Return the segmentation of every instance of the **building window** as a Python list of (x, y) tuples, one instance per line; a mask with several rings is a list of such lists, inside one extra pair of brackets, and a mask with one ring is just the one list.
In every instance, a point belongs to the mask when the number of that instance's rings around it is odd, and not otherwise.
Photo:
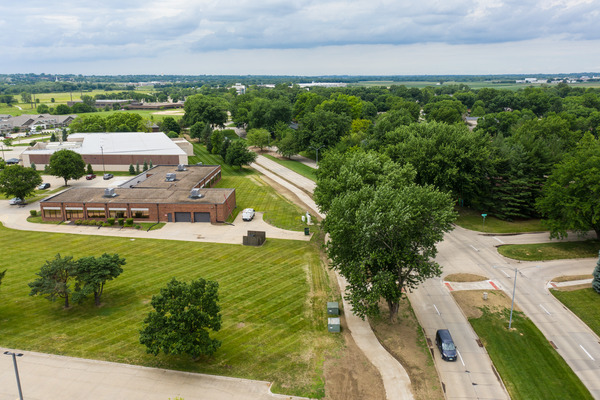
[(78, 219), (82, 219), (84, 218), (84, 214), (83, 209), (78, 209), (76, 210), (66, 210), (66, 218), (67, 220)]
[(147, 209), (132, 209), (132, 217), (136, 219), (147, 219), (150, 217), (149, 214), (149, 210)]
[(44, 209), (43, 212), (44, 217), (47, 218), (62, 218), (62, 214), (61, 210), (48, 209)]
[(110, 218), (126, 218), (127, 216), (126, 210), (119, 210), (109, 209), (109, 212)]
[(88, 209), (87, 212), (87, 217), (90, 218), (104, 218), (106, 217), (106, 213), (104, 209), (100, 210), (92, 209)]

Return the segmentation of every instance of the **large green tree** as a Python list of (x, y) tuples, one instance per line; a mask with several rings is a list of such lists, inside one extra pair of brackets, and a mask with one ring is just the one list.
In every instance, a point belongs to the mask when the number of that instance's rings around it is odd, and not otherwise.
[(0, 173), (0, 192), (8, 197), (17, 197), (25, 201), (26, 197), (33, 193), (38, 185), (42, 183), (42, 179), (37, 171), (31, 168), (27, 168), (19, 165), (12, 165), (4, 168)]
[(227, 148), (226, 155), (224, 159), (226, 164), (233, 166), (237, 166), (241, 169), (242, 165), (248, 165), (255, 161), (257, 154), (251, 151), (246, 147), (245, 143), (241, 140), (237, 140), (230, 143), (230, 144)]
[(221, 345), (220, 341), (210, 337), (211, 331), (218, 332), (221, 327), (221, 318), (218, 293), (218, 283), (200, 278), (189, 283), (177, 281), (174, 277), (165, 288), (161, 289), (159, 294), (152, 297), (151, 304), (154, 310), (149, 313), (144, 321), (144, 326), (140, 333), (139, 342), (147, 347), (147, 352), (156, 355), (161, 351), (166, 354), (187, 354), (197, 359), (202, 355), (212, 355)]
[(78, 179), (85, 175), (86, 171), (85, 172), (86, 165), (81, 155), (71, 150), (64, 149), (56, 152), (50, 157), (49, 164), (49, 172), (51, 175), (64, 178), (66, 187), (68, 179)]
[(100, 302), (104, 287), (106, 282), (119, 276), (123, 271), (122, 266), (126, 264), (125, 258), (120, 258), (118, 254), (110, 254), (104, 253), (99, 257), (89, 256), (80, 258), (76, 261), (75, 274), (76, 278), (75, 289), (73, 296), (73, 301), (81, 301), (90, 294), (94, 295), (95, 306), (100, 306)]
[(542, 195), (537, 202), (537, 206), (544, 217), (543, 221), (550, 229), (550, 237), (566, 237), (569, 231), (574, 231), (580, 234), (584, 234), (593, 229), (600, 240), (600, 141), (590, 133), (586, 133), (579, 143), (574, 151), (566, 155), (561, 162), (557, 164), (549, 177), (542, 190)]
[(434, 260), (437, 252), (436, 244), (442, 240), (444, 233), (450, 231), (456, 217), (451, 196), (432, 187), (409, 184), (398, 189), (385, 184), (377, 187), (365, 186), (357, 191), (348, 191), (334, 198), (323, 225), (330, 238), (326, 247), (333, 266), (348, 282), (346, 298), (351, 302), (354, 313), (362, 317), (379, 314), (379, 302), (382, 297), (388, 304), (391, 320), (396, 318), (403, 293), (416, 287), (424, 280), (441, 274), (441, 268)]
[(270, 144), (271, 136), (270, 132), (268, 130), (261, 128), (257, 129), (250, 129), (247, 134), (246, 139), (249, 145), (259, 147), (261, 151)]
[(228, 109), (228, 103), (224, 98), (211, 97), (200, 94), (187, 97), (184, 107), (185, 114), (182, 121), (189, 127), (199, 121), (202, 121), (208, 124), (219, 126), (224, 126), (228, 117), (227, 113)]
[(69, 281), (75, 273), (76, 268), (76, 264), (71, 256), (62, 257), (58, 253), (53, 260), (47, 261), (36, 274), (39, 277), (34, 281), (28, 284), (31, 289), (30, 296), (41, 295), (52, 301), (58, 298), (65, 298), (65, 308), (69, 308), (69, 296), (71, 292)]

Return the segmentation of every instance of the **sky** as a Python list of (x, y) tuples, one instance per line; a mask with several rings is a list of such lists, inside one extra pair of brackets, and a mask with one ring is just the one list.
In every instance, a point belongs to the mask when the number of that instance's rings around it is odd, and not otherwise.
[(95, 2), (63, 0), (28, 0), (0, 2), (0, 31), (4, 33), (0, 45), (0, 73), (29, 73), (107, 75), (152, 74), (197, 75), (401, 75), (512, 74), (600, 72), (600, 0), (293, 0), (104, 0)]

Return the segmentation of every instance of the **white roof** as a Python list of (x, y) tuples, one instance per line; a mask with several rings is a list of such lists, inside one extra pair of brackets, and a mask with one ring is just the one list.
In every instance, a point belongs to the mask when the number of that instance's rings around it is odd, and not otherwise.
[(69, 141), (61, 144), (48, 143), (46, 149), (25, 150), (27, 154), (50, 154), (62, 149), (69, 149), (82, 154), (132, 154), (155, 155), (187, 155), (182, 149), (162, 132), (118, 132), (114, 133), (76, 133), (69, 135)]

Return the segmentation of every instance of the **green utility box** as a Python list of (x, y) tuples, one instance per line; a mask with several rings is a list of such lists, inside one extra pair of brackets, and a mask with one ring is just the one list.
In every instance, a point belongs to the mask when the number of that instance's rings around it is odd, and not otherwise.
[(339, 315), (339, 307), (338, 302), (327, 302), (327, 313), (330, 315)]
[(310, 235), (310, 231), (308, 227), (305, 227), (304, 230), (305, 235)]
[(331, 332), (340, 332), (340, 318), (328, 318), (328, 331)]

